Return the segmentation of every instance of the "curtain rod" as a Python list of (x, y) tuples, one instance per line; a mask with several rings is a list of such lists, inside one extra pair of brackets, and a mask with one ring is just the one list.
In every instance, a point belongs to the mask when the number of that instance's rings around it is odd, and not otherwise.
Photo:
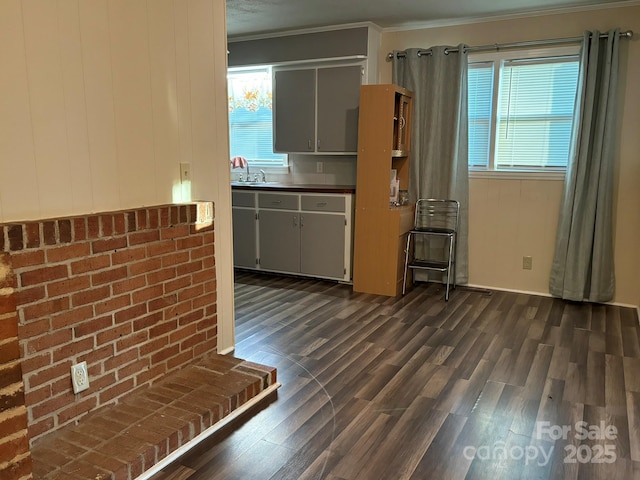
[[(510, 43), (465, 47), (465, 52), (489, 51), (494, 50), (530, 47), (538, 46), (564, 44), (575, 43), (580, 43), (583, 39), (582, 35), (581, 37), (574, 37), (540, 40), (529, 41)], [(629, 39), (633, 37), (633, 31), (630, 30), (620, 33), (620, 38), (625, 38)], [(429, 55), (433, 52), (429, 49), (425, 50), (418, 50), (418, 56), (425, 55)], [(459, 48), (448, 48), (444, 53), (454, 52), (458, 52)], [(406, 57), (406, 51), (400, 51), (395, 54), (399, 57)], [(386, 60), (390, 60), (394, 57), (394, 53), (389, 53)], [(609, 34), (605, 33), (600, 35), (600, 38), (607, 38)]]

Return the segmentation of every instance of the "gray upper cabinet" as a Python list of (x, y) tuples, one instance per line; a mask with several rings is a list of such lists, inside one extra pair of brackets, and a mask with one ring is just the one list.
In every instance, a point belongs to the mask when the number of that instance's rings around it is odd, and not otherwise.
[(351, 66), (326, 67), (292, 70), (280, 70), (275, 72), (274, 97), (274, 151), (286, 153), (357, 153), (357, 137), (359, 92), (362, 76), (362, 68), (356, 64)]
[(318, 68), (317, 79), (318, 108), (317, 113), (317, 152), (357, 152), (359, 94), (361, 82), (361, 66)]
[(313, 152), (315, 148), (315, 121), (316, 73), (315, 69), (305, 69), (303, 70), (284, 70), (275, 72), (274, 119), (274, 152)]

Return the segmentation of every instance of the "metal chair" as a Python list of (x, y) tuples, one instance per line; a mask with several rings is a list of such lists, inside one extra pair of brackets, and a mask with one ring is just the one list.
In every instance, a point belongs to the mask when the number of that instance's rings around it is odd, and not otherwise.
[(437, 199), (419, 199), (416, 204), (414, 226), (408, 233), (405, 254), (404, 273), (402, 293), (404, 295), (406, 291), (407, 277), (409, 270), (422, 270), (446, 273), (446, 287), (445, 300), (448, 301), (449, 297), (450, 286), (456, 287), (455, 273), (460, 204), (457, 200)]

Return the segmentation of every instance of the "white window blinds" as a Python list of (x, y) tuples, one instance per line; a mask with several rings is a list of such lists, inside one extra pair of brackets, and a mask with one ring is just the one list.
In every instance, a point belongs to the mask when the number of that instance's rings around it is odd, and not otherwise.
[(468, 144), (469, 166), (476, 168), (487, 168), (490, 154), (492, 101), (494, 62), (481, 62), (469, 65), (468, 76)]
[(468, 76), (469, 165), (470, 169), (496, 171), (563, 171), (566, 167), (570, 150), (579, 68), (577, 49), (570, 52), (547, 49), (543, 51), (521, 52), (496, 52), (476, 55), (470, 62)]
[(496, 131), (496, 169), (509, 169), (514, 168), (525, 169), (566, 168), (570, 145), (578, 71), (578, 62), (576, 58), (566, 59), (517, 60), (504, 62), (502, 67)]
[(283, 154), (277, 154), (273, 152), (272, 108), (272, 74), (270, 66), (258, 68), (230, 70), (228, 74), (230, 157), (243, 156), (254, 166), (282, 166), (287, 164), (287, 156)]

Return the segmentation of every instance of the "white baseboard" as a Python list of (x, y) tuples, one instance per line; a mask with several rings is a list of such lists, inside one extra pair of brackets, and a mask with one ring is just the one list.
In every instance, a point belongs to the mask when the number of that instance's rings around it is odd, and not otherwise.
[(222, 355), (226, 355), (234, 352), (235, 351), (235, 347), (232, 346), (217, 352), (218, 354)]
[[(513, 293), (518, 293), (522, 294), (533, 295), (552, 298), (552, 295), (547, 292), (540, 292), (523, 290), (503, 288), (492, 286), (481, 285), (473, 284), (467, 284), (458, 286), (463, 287), (467, 286), (467, 287), (508, 292)], [(633, 308), (637, 310), (640, 319), (640, 305), (629, 304), (618, 302), (601, 302), (602, 304), (629, 308)]]
[(464, 285), (457, 285), (461, 287), (466, 287), (482, 289), (498, 291), (502, 291), (506, 292), (523, 294), (540, 296), (547, 297), (552, 297), (549, 293), (530, 291), (514, 289), (502, 288), (493, 286), (489, 286), (469, 283)]

